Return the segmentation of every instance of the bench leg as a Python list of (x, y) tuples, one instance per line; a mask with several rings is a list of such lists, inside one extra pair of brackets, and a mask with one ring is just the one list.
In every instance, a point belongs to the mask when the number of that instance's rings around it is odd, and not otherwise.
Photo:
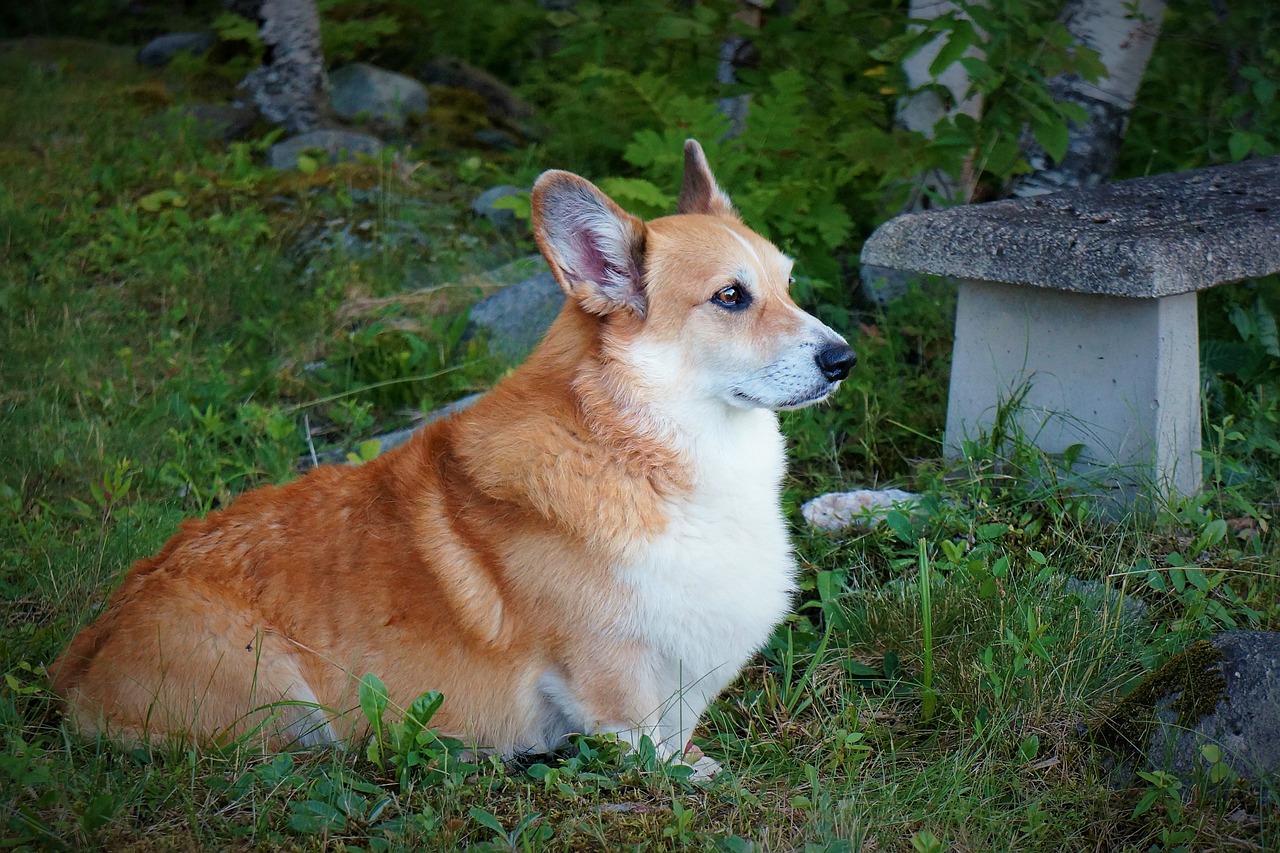
[(1119, 490), (1123, 502), (1152, 487), (1164, 497), (1192, 495), (1201, 485), (1200, 385), (1196, 293), (1141, 300), (980, 281), (963, 281), (960, 286), (946, 431), (947, 455), (958, 456), (964, 440), (991, 434), (998, 408), (1023, 388), (1027, 392), (1012, 418), (1022, 435), (1048, 454), (1062, 454), (1075, 444), (1083, 445), (1077, 471)]

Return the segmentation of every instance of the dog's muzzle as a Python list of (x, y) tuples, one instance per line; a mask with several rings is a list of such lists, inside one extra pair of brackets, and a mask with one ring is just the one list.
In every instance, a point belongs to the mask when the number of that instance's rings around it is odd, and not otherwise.
[(857, 356), (851, 348), (843, 342), (829, 344), (821, 348), (815, 355), (815, 360), (823, 376), (830, 382), (840, 381), (846, 378), (857, 360)]

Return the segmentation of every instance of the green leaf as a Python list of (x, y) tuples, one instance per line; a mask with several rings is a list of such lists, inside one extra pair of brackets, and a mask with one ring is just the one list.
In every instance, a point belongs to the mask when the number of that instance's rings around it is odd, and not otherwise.
[(914, 528), (909, 515), (899, 510), (892, 510), (886, 515), (885, 522), (899, 541), (906, 543), (912, 543), (916, 540)]
[(432, 690), (419, 695), (410, 705), (406, 712), (404, 720), (405, 724), (420, 729), (425, 728), (444, 702), (444, 697), (440, 692)]
[(833, 601), (838, 597), (844, 582), (844, 572), (824, 570), (818, 572), (816, 578), (816, 587), (821, 601), (825, 603)]
[(492, 208), (500, 210), (511, 210), (518, 220), (528, 222), (531, 217), (531, 195), (527, 193), (517, 193), (499, 198), (493, 203)]
[(1276, 358), (1280, 358), (1280, 331), (1278, 331), (1275, 316), (1259, 294), (1254, 306), (1254, 315), (1259, 342), (1261, 343), (1268, 354)]
[(930, 65), (929, 72), (931, 76), (938, 77), (963, 56), (966, 51), (978, 41), (976, 32), (968, 21), (957, 19), (953, 22), (951, 32), (941, 49)]
[(600, 189), (626, 209), (638, 215), (647, 216), (659, 215), (675, 211), (676, 197), (662, 191), (648, 180), (612, 177), (599, 182)]
[(313, 800), (309, 800), (300, 803), (294, 802), (290, 807), (289, 826), (296, 831), (307, 834), (325, 831), (340, 831), (346, 828), (347, 818), (343, 813), (330, 804)]
[(1010, 564), (1009, 556), (1005, 555), (1001, 555), (991, 566), (991, 574), (996, 578), (1003, 578), (1007, 576)]
[(1004, 536), (1010, 530), (1009, 525), (1005, 523), (983, 523), (977, 529), (976, 533), (978, 541), (990, 541), (998, 539)]
[(468, 811), (469, 816), (478, 823), (494, 832), (501, 837), (505, 838), (507, 834), (505, 829), (496, 816), (482, 809), (475, 807), (471, 807)]
[(1252, 134), (1245, 131), (1236, 130), (1232, 133), (1228, 139), (1228, 151), (1230, 156), (1233, 161), (1239, 161), (1245, 159), (1252, 149), (1254, 143)]
[(1066, 121), (1059, 116), (1046, 116), (1044, 121), (1032, 121), (1032, 130), (1036, 140), (1054, 162), (1061, 162), (1069, 146), (1069, 135)]
[(319, 163), (317, 159), (310, 155), (304, 153), (297, 156), (297, 166), (298, 170), (307, 175), (313, 175), (318, 171)]
[(363, 441), (358, 445), (356, 452), (347, 454), (347, 460), (350, 464), (357, 465), (363, 464), (376, 458), (381, 452), (381, 443), (379, 439), (374, 438)]
[(177, 207), (183, 207), (187, 203), (185, 197), (177, 191), (170, 188), (155, 191), (141, 198), (138, 203), (139, 207), (148, 212), (157, 212), (166, 205)]
[(358, 690), (358, 698), (360, 706), (368, 722), (376, 728), (380, 727), (388, 702), (388, 695), (386, 685), (374, 674), (370, 671), (362, 677)]

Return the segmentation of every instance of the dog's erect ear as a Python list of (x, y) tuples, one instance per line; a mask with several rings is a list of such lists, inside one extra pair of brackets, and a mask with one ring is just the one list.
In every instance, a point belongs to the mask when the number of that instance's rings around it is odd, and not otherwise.
[(604, 315), (624, 308), (639, 317), (645, 317), (646, 307), (642, 268), (645, 234), (644, 222), (626, 212), (587, 180), (564, 171), (547, 171), (538, 178), (532, 192), (532, 216), (535, 238), (561, 287), (588, 312)]
[(711, 171), (702, 148), (695, 139), (687, 139), (684, 149), (684, 169), (683, 182), (678, 201), (678, 214), (703, 214), (723, 216), (738, 219), (737, 215), (728, 196), (719, 188)]

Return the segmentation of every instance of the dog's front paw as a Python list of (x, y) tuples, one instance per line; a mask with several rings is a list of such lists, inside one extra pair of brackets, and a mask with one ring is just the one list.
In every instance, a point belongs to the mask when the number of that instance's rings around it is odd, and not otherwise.
[(716, 760), (705, 755), (700, 748), (691, 742), (686, 745), (685, 751), (676, 759), (681, 763), (693, 769), (690, 779), (695, 782), (704, 782), (712, 779), (724, 769)]
[(706, 782), (712, 779), (724, 769), (718, 761), (704, 755), (694, 760), (690, 761), (686, 759), (681, 762), (694, 769), (689, 778), (693, 782)]

